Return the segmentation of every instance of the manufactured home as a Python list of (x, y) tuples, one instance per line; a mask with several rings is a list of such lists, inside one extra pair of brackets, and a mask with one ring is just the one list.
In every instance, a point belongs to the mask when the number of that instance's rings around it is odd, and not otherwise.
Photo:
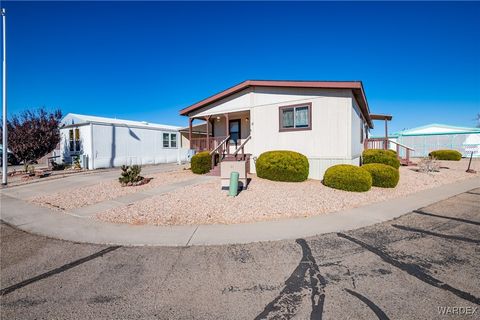
[(136, 164), (141, 165), (179, 162), (188, 160), (188, 148), (182, 148), (179, 131), (181, 127), (143, 122), (100, 117), (69, 113), (62, 119), (60, 130), (61, 137), (60, 148), (61, 160), (69, 164), (78, 156), (83, 168), (94, 169)]
[[(391, 135), (390, 140), (403, 144), (408, 145), (414, 149), (413, 157), (426, 157), (432, 151), (442, 149), (451, 149), (459, 151), (465, 157), (470, 156), (472, 147), (479, 148), (480, 144), (480, 128), (464, 127), (454, 126), (442, 124), (429, 124), (424, 126), (403, 130)], [(473, 157), (480, 157), (479, 152), (474, 152)]]
[[(365, 141), (373, 125), (367, 100), (362, 83), (358, 81), (280, 81), (248, 80), (180, 110), (180, 114), (189, 118), (189, 146), (196, 151), (206, 150), (219, 155), (219, 161), (232, 159), (246, 161), (250, 172), (255, 173), (255, 160), (263, 152), (273, 150), (290, 150), (300, 152), (308, 158), (310, 166), (309, 178), (321, 180), (327, 168), (337, 164), (350, 164), (359, 165), (362, 152), (367, 145)], [(196, 119), (206, 123), (205, 136), (194, 136), (193, 123)]]

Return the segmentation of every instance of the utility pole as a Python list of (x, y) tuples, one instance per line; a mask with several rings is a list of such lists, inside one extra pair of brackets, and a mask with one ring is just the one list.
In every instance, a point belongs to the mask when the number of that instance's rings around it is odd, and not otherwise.
[(7, 105), (6, 94), (7, 96), (6, 87), (6, 15), (5, 10), (4, 8), (1, 9), (3, 32), (2, 40), (3, 40), (2, 48), (3, 50), (2, 61), (2, 109), (3, 113), (2, 132), (2, 185), (7, 185), (8, 163), (8, 152), (7, 129)]

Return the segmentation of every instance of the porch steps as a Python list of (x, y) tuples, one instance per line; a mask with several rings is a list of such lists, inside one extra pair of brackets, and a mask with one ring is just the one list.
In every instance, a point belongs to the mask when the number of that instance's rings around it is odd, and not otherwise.
[(206, 174), (208, 176), (220, 176), (221, 174), (220, 170), (220, 166), (218, 165), (216, 165), (213, 169), (209, 170), (211, 171)]
[[(210, 170), (211, 171), (205, 175), (212, 176), (221, 176), (220, 163), (218, 163)], [(223, 157), (222, 161), (239, 161), (243, 158), (239, 155), (236, 157), (229, 154)], [(247, 160), (247, 172), (250, 173), (249, 166), (249, 162), (251, 155), (252, 154), (246, 154), (244, 155), (246, 162)]]
[(400, 164), (403, 166), (407, 166), (414, 165), (414, 162), (413, 162), (408, 159), (403, 158), (399, 158)]

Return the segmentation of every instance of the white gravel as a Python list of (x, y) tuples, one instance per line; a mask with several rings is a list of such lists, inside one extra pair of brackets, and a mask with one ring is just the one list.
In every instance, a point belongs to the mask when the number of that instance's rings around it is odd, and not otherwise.
[(88, 186), (66, 190), (61, 192), (45, 195), (36, 196), (29, 199), (31, 202), (57, 210), (70, 210), (117, 198), (129, 194), (158, 187), (164, 185), (195, 178), (196, 176), (189, 170), (183, 170), (185, 171), (166, 172), (149, 175), (143, 175), (147, 178), (154, 178), (145, 185), (136, 186), (122, 187), (117, 179)]
[[(400, 167), (400, 181), (396, 188), (386, 189), (373, 187), (370, 191), (362, 193), (347, 192), (326, 187), (320, 181), (310, 180), (300, 183), (275, 182), (258, 178), (253, 175), (247, 190), (242, 192), (236, 197), (227, 197), (227, 191), (220, 191), (220, 181), (216, 180), (203, 184), (178, 189), (170, 193), (152, 197), (127, 206), (119, 207), (99, 213), (96, 218), (105, 221), (119, 223), (165, 225), (208, 224), (223, 224), (244, 223), (287, 218), (292, 217), (304, 217), (342, 210), (397, 197), (461, 180), (474, 177), (480, 177), (480, 173), (474, 174), (465, 172), (468, 162), (464, 158), (460, 162), (448, 161), (441, 161), (441, 168), (440, 172), (428, 174), (414, 171), (416, 166)], [(480, 160), (474, 160), (472, 164), (473, 169), (480, 171)]]

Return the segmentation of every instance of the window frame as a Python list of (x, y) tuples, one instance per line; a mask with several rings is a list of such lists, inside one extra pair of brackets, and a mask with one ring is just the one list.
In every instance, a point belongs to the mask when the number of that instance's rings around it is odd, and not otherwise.
[(75, 152), (81, 152), (81, 139), (80, 128), (78, 127), (76, 127), (74, 131), (74, 136), (75, 148)]
[[(312, 130), (312, 104), (313, 103), (310, 102), (306, 103), (297, 104), (281, 106), (279, 108), (279, 132), (299, 131)], [(296, 111), (297, 108), (301, 108), (303, 107), (307, 107), (308, 113), (308, 126), (304, 127), (295, 127), (296, 125), (295, 121)], [(283, 111), (288, 109), (293, 109), (294, 119), (293, 118), (293, 123), (294, 127), (290, 128), (287, 128), (283, 127)]]
[(82, 151), (81, 137), (80, 128), (78, 127), (73, 127), (69, 129), (68, 134), (69, 153), (71, 154), (75, 154), (76, 155), (81, 153)]
[(361, 121), (360, 130), (360, 143), (363, 144), (365, 140), (364, 135), (364, 127), (363, 120)]
[[(175, 132), (162, 132), (162, 148), (167, 149), (178, 149), (178, 134)], [(164, 135), (168, 135), (168, 146), (166, 146), (163, 144), (167, 141), (164, 139)], [(172, 146), (172, 136), (175, 136), (175, 142), (176, 146)]]
[[(168, 147), (173, 148), (178, 148), (178, 137), (177, 133), (170, 133), (169, 140), (169, 144), (170, 146)], [(174, 141), (175, 142), (175, 146), (172, 146), (172, 142)], [(173, 140), (172, 141), (172, 136), (175, 136), (175, 139)]]
[(75, 145), (74, 128), (70, 128), (72, 129), (69, 129), (68, 133), (69, 139), (68, 137), (69, 151), (71, 153), (75, 152)]

